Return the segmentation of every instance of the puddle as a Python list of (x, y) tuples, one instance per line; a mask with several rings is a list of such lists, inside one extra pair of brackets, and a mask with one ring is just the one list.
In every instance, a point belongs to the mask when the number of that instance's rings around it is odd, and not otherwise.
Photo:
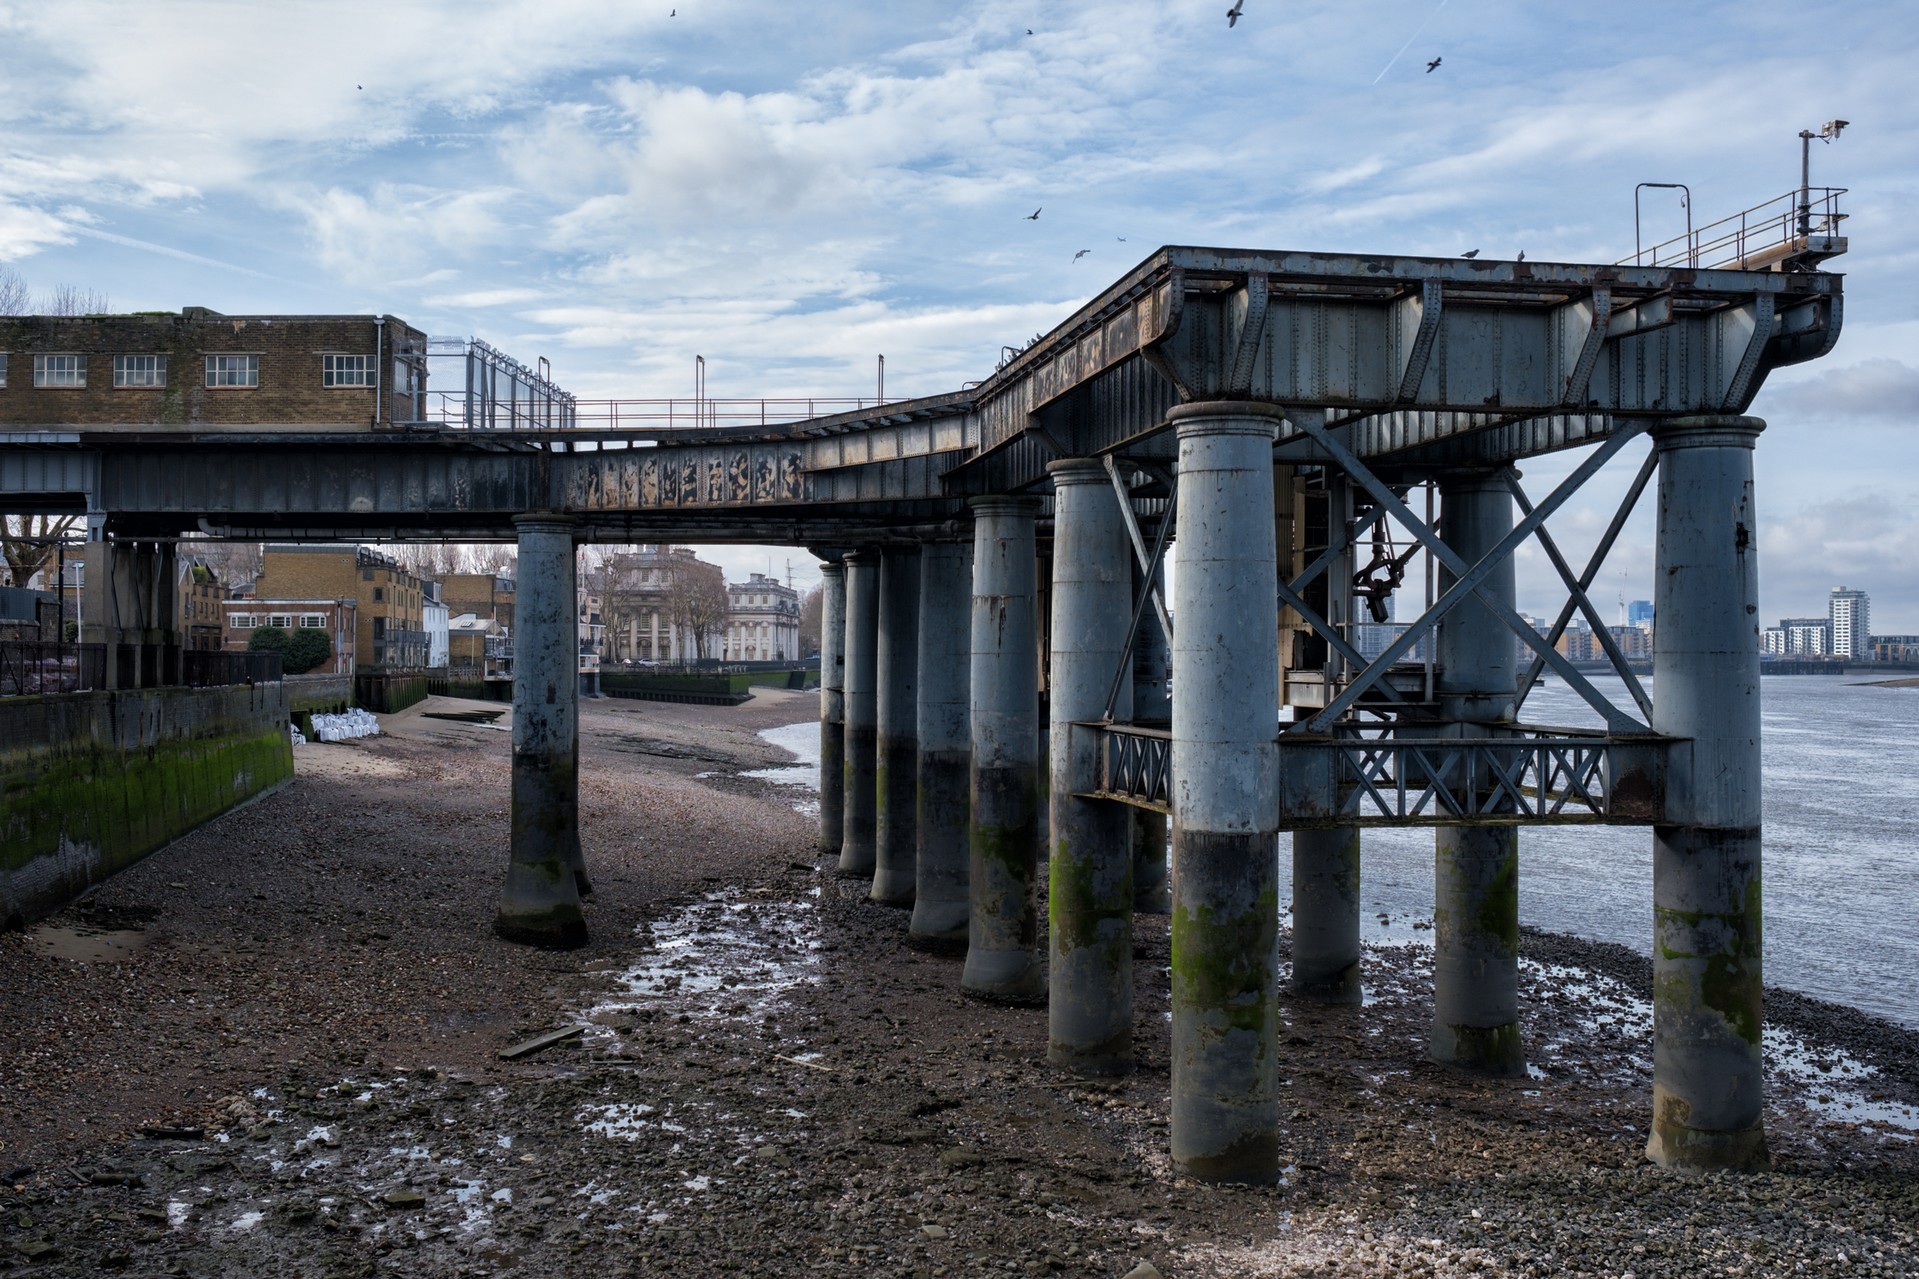
[(27, 947), (37, 955), (79, 962), (126, 962), (146, 948), (146, 934), (139, 930), (101, 929), (84, 926), (42, 925), (29, 930), (26, 935)]
[(816, 979), (819, 942), (811, 900), (781, 900), (731, 887), (707, 895), (639, 928), (638, 933), (651, 943), (649, 953), (615, 977), (618, 992), (590, 1009), (589, 1017), (647, 1009), (694, 1017), (758, 1018), (780, 1006), (787, 992)]

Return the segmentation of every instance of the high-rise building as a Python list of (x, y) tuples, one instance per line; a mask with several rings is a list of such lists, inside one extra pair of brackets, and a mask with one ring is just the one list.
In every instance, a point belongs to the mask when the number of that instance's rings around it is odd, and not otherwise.
[(1832, 653), (1836, 656), (1849, 659), (1866, 660), (1871, 657), (1869, 598), (1866, 592), (1848, 589), (1842, 585), (1832, 589), (1829, 604)]
[(1625, 621), (1628, 626), (1651, 629), (1654, 622), (1654, 606), (1650, 600), (1634, 600), (1628, 602)]

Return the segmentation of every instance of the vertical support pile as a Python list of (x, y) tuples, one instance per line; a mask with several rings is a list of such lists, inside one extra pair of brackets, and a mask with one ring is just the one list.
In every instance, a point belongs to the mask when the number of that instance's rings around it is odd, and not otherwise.
[(1753, 488), (1753, 447), (1764, 422), (1750, 417), (1676, 418), (1653, 429), (1659, 457), (1654, 659), (1654, 731), (1690, 741), (1690, 764), (1676, 758), (1668, 784), (1666, 821), (1654, 828), (1654, 1110), (1647, 1154), (1660, 1165), (1691, 1168), (1753, 1168), (1769, 1162), (1762, 1122), (1761, 767), (1756, 515)]
[(510, 859), (494, 931), (505, 940), (555, 948), (577, 947), (588, 939), (579, 901), (583, 868), (578, 829), (578, 636), (572, 518), (542, 514), (516, 517), (519, 574), (515, 632)]
[(869, 899), (881, 904), (910, 908), (916, 889), (916, 825), (918, 754), (918, 617), (920, 605), (921, 550), (918, 546), (890, 547), (881, 556), (878, 617), (875, 803), (875, 868)]
[(970, 618), (973, 548), (970, 542), (932, 542), (922, 548), (918, 632), (918, 734), (916, 852), (916, 890), (908, 941), (927, 950), (958, 952), (966, 948), (970, 908), (968, 899), (970, 721)]
[[(1518, 831), (1511, 824), (1441, 827), (1435, 831), (1435, 1007), (1430, 1049), (1433, 1060), (1499, 1076), (1523, 1076), (1526, 1064), (1518, 1015)], [(1485, 736), (1486, 726), (1511, 722), (1517, 682), (1515, 639), (1502, 620), (1476, 597), (1458, 604), (1438, 625), (1436, 690), (1443, 731), (1458, 736)], [(1475, 564), (1513, 530), (1512, 497), (1498, 470), (1442, 474), (1439, 481), (1443, 540), (1468, 564)], [(1509, 555), (1485, 581), (1486, 592), (1509, 609), (1515, 602), (1514, 565)], [(1462, 794), (1478, 794), (1490, 779), (1460, 776), (1452, 779)], [(1451, 587), (1454, 575), (1441, 567), (1441, 590)]]
[[(1170, 684), (1170, 655), (1167, 638), (1156, 609), (1147, 609), (1134, 636), (1132, 682), (1132, 719), (1136, 722), (1169, 722), (1171, 713)], [(1170, 883), (1168, 873), (1169, 821), (1164, 814), (1141, 809), (1133, 814), (1133, 862), (1134, 910), (1139, 913), (1165, 915), (1170, 907)], [(1164, 572), (1156, 568), (1150, 583), (1143, 574), (1136, 573), (1137, 590), (1144, 591), (1151, 586), (1164, 587)]]
[[(1132, 1069), (1133, 976), (1132, 969), (1133, 850), (1128, 809), (1116, 802), (1078, 797), (1098, 788), (1100, 736), (1085, 724), (1103, 719), (1114, 673), (1125, 660), (1132, 574), (1126, 527), (1103, 468), (1097, 461), (1059, 460), (1046, 467), (1055, 485), (1049, 684), (1050, 731), (1049, 1060), (1084, 1074), (1117, 1074)], [(1131, 686), (1121, 683), (1113, 717), (1122, 721), (1130, 717)]]
[(874, 551), (861, 551), (846, 555), (846, 618), (844, 630), (844, 704), (845, 708), (842, 839), (837, 873), (846, 877), (871, 879), (876, 862), (877, 640), (879, 555)]
[(1363, 1002), (1360, 931), (1361, 833), (1357, 826), (1292, 831), (1292, 968), (1289, 988), (1298, 996), (1321, 1003), (1355, 1005)]
[(1169, 414), (1177, 431), (1180, 534), (1176, 546), (1172, 711), (1173, 868), (1171, 1004), (1172, 1158), (1183, 1171), (1206, 1180), (1263, 1182), (1278, 1175), (1276, 737), (1278, 688), (1276, 571), (1271, 451), (1282, 411), (1268, 404), (1210, 402), (1181, 405)]
[(1039, 824), (1036, 639), (1036, 578), (1035, 529), (1038, 503), (1029, 499), (992, 497), (974, 499), (975, 543), (971, 633), (971, 827), (969, 861), (969, 942), (961, 989), (974, 997), (1009, 1003), (1037, 1003), (1045, 994), (1045, 978), (1037, 951), (1037, 918), (1033, 897)]
[(844, 699), (844, 638), (846, 615), (845, 568), (839, 561), (822, 563), (821, 667), (820, 824), (819, 848), (822, 854), (838, 857), (843, 837), (845, 704)]

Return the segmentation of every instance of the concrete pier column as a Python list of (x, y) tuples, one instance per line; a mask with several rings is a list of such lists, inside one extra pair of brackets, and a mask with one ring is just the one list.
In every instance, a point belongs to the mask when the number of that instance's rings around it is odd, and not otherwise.
[(918, 628), (920, 601), (921, 550), (915, 546), (888, 548), (882, 555), (879, 578), (877, 661), (875, 869), (869, 899), (884, 905), (911, 907), (916, 889), (916, 827), (918, 756)]
[(1037, 1004), (1045, 995), (1045, 976), (1037, 951), (1037, 918), (1033, 895), (1039, 822), (1035, 524), (1039, 505), (1029, 498), (988, 497), (974, 500), (975, 528), (970, 677), (972, 751), (970, 784), (972, 817), (969, 846), (969, 944), (961, 983), (965, 994), (999, 1002)]
[(1769, 1163), (1762, 1121), (1761, 770), (1757, 549), (1752, 450), (1764, 423), (1758, 418), (1728, 416), (1673, 419), (1652, 432), (1659, 455), (1653, 699), (1655, 732), (1691, 741), (1689, 767), (1682, 754), (1667, 782), (1666, 822), (1654, 828), (1654, 1112), (1646, 1154), (1661, 1165), (1690, 1168), (1758, 1168)]
[(918, 776), (916, 838), (916, 891), (908, 942), (923, 949), (959, 954), (968, 943), (971, 722), (970, 707), (970, 614), (973, 574), (973, 546), (969, 540), (926, 544), (921, 555), (918, 668)]
[(1292, 966), (1289, 989), (1300, 997), (1324, 1003), (1357, 1005), (1363, 1002), (1360, 935), (1361, 835), (1357, 826), (1292, 831)]
[(577, 680), (578, 648), (572, 518), (541, 513), (516, 517), (519, 571), (515, 630), (510, 859), (494, 932), (507, 940), (560, 949), (583, 945), (588, 938), (580, 906), (581, 859), (578, 829)]
[[(1170, 650), (1156, 610), (1149, 606), (1135, 634), (1133, 648), (1132, 718), (1136, 722), (1170, 722)], [(1135, 913), (1165, 915), (1170, 910), (1171, 894), (1168, 864), (1169, 819), (1163, 814), (1140, 809), (1133, 814), (1133, 877)], [(1154, 577), (1164, 591), (1164, 571), (1156, 571)], [(1136, 584), (1143, 579), (1135, 573)]]
[[(1083, 1074), (1118, 1074), (1133, 1069), (1133, 977), (1132, 966), (1133, 848), (1129, 809), (1111, 801), (1079, 798), (1098, 787), (1100, 738), (1086, 723), (1103, 720), (1115, 673), (1127, 662), (1126, 636), (1131, 607), (1131, 556), (1126, 527), (1104, 467), (1095, 460), (1054, 461), (1046, 468), (1055, 485), (1049, 676), (1050, 861), (1049, 874), (1049, 1060)], [(1124, 680), (1114, 707), (1115, 720), (1130, 719), (1131, 680)]]
[(1172, 645), (1172, 804), (1171, 1149), (1178, 1168), (1204, 1180), (1264, 1182), (1278, 1174), (1276, 733), (1278, 692), (1276, 572), (1271, 450), (1282, 413), (1276, 405), (1212, 402), (1178, 405), (1169, 415), (1178, 435), (1179, 536), (1175, 548), (1175, 632)]
[[(1435, 831), (1435, 1008), (1429, 1053), (1434, 1060), (1497, 1076), (1523, 1076), (1526, 1063), (1518, 1017), (1518, 834), (1515, 826), (1480, 825), (1442, 828)], [(1496, 615), (1476, 598), (1456, 606), (1438, 626), (1436, 693), (1444, 731), (1456, 736), (1485, 735), (1486, 726), (1512, 721), (1517, 678), (1516, 639)], [(1441, 529), (1446, 544), (1472, 565), (1513, 528), (1513, 499), (1499, 471), (1454, 472), (1440, 477)], [(1510, 608), (1515, 602), (1514, 566), (1510, 557), (1485, 581), (1493, 596)], [(1489, 779), (1455, 777), (1456, 786), (1481, 788)], [(1441, 590), (1450, 589), (1455, 577), (1441, 568)]]
[(116, 539), (90, 541), (84, 550), (85, 572), (81, 606), (81, 641), (106, 645), (105, 674), (108, 688), (148, 688), (180, 683), (183, 646), (179, 620), (178, 559), (175, 544)]
[(861, 551), (846, 555), (846, 614), (843, 651), (845, 672), (843, 696), (845, 710), (842, 839), (838, 868), (840, 876), (871, 879), (876, 861), (877, 652), (879, 552)]
[(845, 568), (838, 560), (822, 563), (820, 741), (820, 793), (821, 815), (819, 852), (838, 858), (843, 836), (845, 703), (844, 698), (844, 637), (846, 614)]

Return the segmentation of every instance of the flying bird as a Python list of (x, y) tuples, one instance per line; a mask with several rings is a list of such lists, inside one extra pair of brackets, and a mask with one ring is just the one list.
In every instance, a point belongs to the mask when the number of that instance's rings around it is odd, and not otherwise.
[(1127, 237), (1115, 237), (1120, 242), (1126, 242)]
[(1036, 208), (1032, 214), (1026, 216), (1026, 220), (1035, 220), (1039, 217), (1043, 207), (1039, 208)]
[(1235, 26), (1238, 19), (1242, 14), (1244, 0), (1235, 0), (1233, 7), (1228, 10), (1227, 15), (1230, 29)]
[(1027, 28), (1025, 34), (1031, 36), (1035, 34), (1032, 28)]
[(1090, 249), (1081, 249), (1075, 253), (1073, 260), (1075, 263), (1080, 258), (1090, 253)]
[(1426, 63), (1426, 74), (1430, 74), (1441, 65), (1444, 56), (1435, 58)]
[(356, 84), (356, 90), (363, 90), (363, 85)]
[(1479, 249), (1468, 249), (1463, 253), (1458, 256), (1464, 258), (1475, 258), (1479, 256)]

